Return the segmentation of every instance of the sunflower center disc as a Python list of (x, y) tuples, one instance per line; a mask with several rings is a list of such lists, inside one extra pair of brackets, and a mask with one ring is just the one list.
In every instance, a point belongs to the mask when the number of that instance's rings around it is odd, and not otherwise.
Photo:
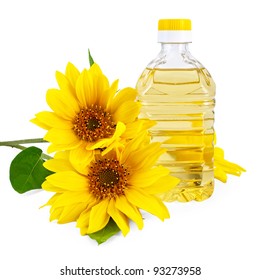
[(100, 139), (107, 138), (111, 137), (114, 133), (116, 125), (113, 120), (111, 114), (107, 112), (100, 106), (96, 105), (93, 105), (88, 108), (82, 108), (78, 114), (75, 117), (73, 121), (73, 130), (80, 140), (83, 140), (89, 142), (94, 142)]
[(106, 187), (112, 187), (118, 183), (119, 181), (119, 173), (114, 170), (109, 169), (107, 170), (101, 171), (99, 174), (100, 185)]
[(87, 129), (91, 130), (92, 131), (96, 130), (95, 129), (100, 127), (101, 125), (100, 121), (95, 118), (91, 118), (93, 119), (89, 119), (86, 124)]
[(114, 159), (101, 159), (91, 163), (90, 167), (89, 172), (87, 176), (89, 180), (89, 188), (91, 193), (98, 199), (104, 199), (108, 197), (111, 198), (119, 196), (124, 194), (128, 184), (127, 182), (130, 174), (128, 169), (121, 164), (120, 164), (118, 160)]

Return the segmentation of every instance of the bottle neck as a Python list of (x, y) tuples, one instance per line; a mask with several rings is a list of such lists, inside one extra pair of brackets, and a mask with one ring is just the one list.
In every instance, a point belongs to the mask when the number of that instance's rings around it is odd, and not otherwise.
[(156, 59), (151, 62), (149, 66), (152, 68), (154, 67), (157, 68), (201, 68), (202, 66), (191, 54), (189, 50), (189, 42), (181, 43), (171, 43), (161, 42), (161, 50)]
[(161, 43), (161, 51), (165, 53), (169, 53), (169, 52), (177, 54), (181, 54), (189, 52), (189, 43)]
[(203, 68), (202, 64), (195, 58), (192, 56), (189, 50), (189, 46), (190, 42), (186, 42), (182, 43), (183, 42), (176, 43), (160, 42), (161, 44), (161, 49), (159, 53), (147, 66), (147, 68), (169, 69), (192, 68)]

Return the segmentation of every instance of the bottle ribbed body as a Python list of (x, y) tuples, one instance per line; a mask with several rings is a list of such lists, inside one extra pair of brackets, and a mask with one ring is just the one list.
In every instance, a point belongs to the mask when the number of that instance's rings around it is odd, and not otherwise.
[(184, 202), (192, 200), (201, 201), (211, 196), (214, 186), (214, 165), (213, 161), (214, 149), (214, 124), (215, 84), (210, 74), (198, 61), (193, 58), (187, 50), (186, 46), (182, 47), (179, 43), (177, 46), (169, 46), (163, 47), (158, 57), (149, 64), (142, 74), (137, 83), (138, 99), (142, 105), (140, 118), (146, 119), (155, 120), (157, 124), (149, 130), (153, 141), (162, 143), (162, 146), (168, 151), (159, 158), (158, 165), (162, 165), (170, 169), (171, 175), (180, 178), (180, 184), (169, 192), (162, 195), (162, 198), (166, 201), (172, 201), (176, 200)]

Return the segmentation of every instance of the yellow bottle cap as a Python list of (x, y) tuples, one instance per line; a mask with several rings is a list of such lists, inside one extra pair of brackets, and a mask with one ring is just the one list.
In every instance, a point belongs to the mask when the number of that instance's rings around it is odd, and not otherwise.
[(188, 43), (192, 41), (191, 36), (191, 20), (189, 19), (160, 19), (158, 22), (158, 42), (165, 43)]
[(189, 19), (160, 19), (158, 22), (158, 30), (191, 30), (191, 20)]

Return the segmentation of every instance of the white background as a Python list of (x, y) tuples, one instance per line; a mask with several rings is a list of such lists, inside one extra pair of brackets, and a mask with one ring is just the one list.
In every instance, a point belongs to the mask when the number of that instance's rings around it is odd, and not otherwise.
[(74, 224), (61, 225), (49, 222), (49, 208), (38, 209), (50, 197), (50, 193), (38, 192), (22, 195), (17, 194), (9, 184), (8, 171), (10, 163), (17, 151), (7, 148), (0, 147), (0, 278), (5, 280), (14, 279), (51, 279), (113, 279), (105, 276), (71, 277), (60, 276), (60, 269), (65, 267), (112, 268), (117, 265), (121, 268), (141, 268), (152, 271), (154, 266), (202, 266), (202, 275), (189, 277), (154, 276), (152, 272), (139, 277), (118, 277), (118, 279), (195, 279), (203, 280), (228, 279), (260, 279), (259, 263), (260, 231), (258, 226), (260, 213), (259, 200), (259, 148), (260, 140), (257, 134), (259, 127), (259, 56), (260, 42), (258, 37), (260, 24), (257, 1), (228, 1), (188, 0), (180, 1), (154, 0), (125, 1), (115, 0), (105, 1), (62, 0), (42, 1), (16, 0), (0, 1), (0, 139), (4, 140), (43, 137), (44, 131), (29, 122), (35, 113), (46, 109), (45, 96), (47, 88), (56, 87), (55, 70), (64, 71), (69, 60), (81, 70), (88, 65), (87, 49), (91, 49), (92, 54), (110, 80), (120, 78), (120, 87), (134, 86), (139, 75), (147, 64), (159, 52), (160, 46), (157, 42), (157, 21), (161, 18), (191, 18), (193, 23), (193, 43), (190, 51), (209, 69), (217, 84), (216, 129), (218, 136), (218, 144), (225, 149), (227, 158), (244, 166), (248, 171), (239, 178), (230, 176), (227, 185), (217, 182), (213, 197), (204, 202), (184, 204), (176, 203), (168, 204), (172, 219), (163, 222), (145, 214), (145, 228), (140, 232), (134, 225), (126, 239), (120, 235), (100, 246), (87, 237), (81, 237)]

